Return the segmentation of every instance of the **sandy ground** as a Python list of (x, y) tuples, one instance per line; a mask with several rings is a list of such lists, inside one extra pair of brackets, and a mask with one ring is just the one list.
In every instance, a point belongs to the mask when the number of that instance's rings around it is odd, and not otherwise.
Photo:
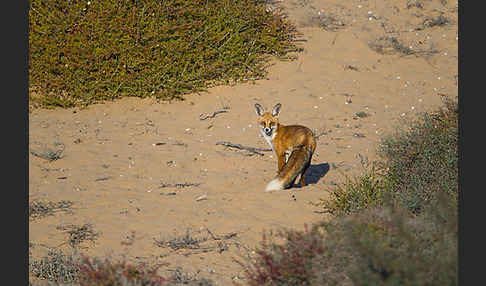
[[(328, 196), (328, 190), (346, 177), (361, 173), (360, 155), (373, 161), (380, 138), (389, 133), (405, 118), (412, 118), (420, 112), (434, 109), (441, 105), (441, 95), (457, 97), (458, 42), (457, 37), (457, 2), (433, 0), (413, 1), (290, 0), (280, 2), (303, 35), (305, 51), (299, 54), (297, 60), (286, 62), (276, 61), (269, 69), (268, 80), (211, 88), (208, 93), (187, 96), (187, 101), (167, 103), (151, 99), (129, 98), (79, 109), (33, 110), (29, 116), (29, 149), (35, 151), (63, 149), (61, 158), (51, 162), (29, 154), (29, 199), (48, 201), (70, 200), (74, 203), (71, 214), (59, 213), (53, 216), (30, 221), (29, 230), (30, 251), (34, 257), (41, 257), (50, 246), (68, 250), (67, 235), (57, 226), (90, 224), (100, 234), (94, 242), (86, 241), (80, 245), (81, 252), (91, 256), (119, 258), (123, 256), (130, 261), (167, 264), (160, 271), (181, 268), (192, 275), (210, 278), (219, 285), (244, 284), (243, 270), (235, 261), (260, 242), (263, 232), (283, 228), (303, 229), (305, 225), (327, 218), (327, 214), (317, 213), (320, 209), (310, 204)], [(279, 192), (264, 193), (265, 186), (276, 174), (276, 157), (269, 151), (260, 155), (215, 144), (222, 141), (254, 147), (268, 148), (258, 129), (254, 107), (257, 102), (270, 109), (276, 103), (282, 103), (280, 118), (281, 124), (302, 124), (314, 130), (319, 137), (316, 152), (307, 175), (310, 185)], [(184, 236), (187, 230), (195, 237), (208, 238), (198, 249), (171, 250), (156, 243)], [(379, 37), (393, 37), (416, 53), (409, 55), (392, 53), (390, 46), (384, 48), (385, 55), (369, 47), (388, 43)], [(442, 25), (430, 25), (440, 15), (450, 21)], [(204, 120), (200, 118), (219, 110), (227, 111)], [(356, 117), (357, 112), (366, 112), (367, 117)]]

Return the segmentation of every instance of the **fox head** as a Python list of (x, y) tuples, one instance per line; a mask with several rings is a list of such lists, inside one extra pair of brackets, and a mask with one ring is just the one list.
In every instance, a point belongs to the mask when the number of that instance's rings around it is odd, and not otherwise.
[(263, 107), (260, 104), (256, 103), (255, 105), (256, 113), (259, 117), (257, 119), (261, 129), (262, 133), (267, 136), (272, 137), (279, 124), (278, 117), (280, 111), (281, 105), (280, 103), (277, 103), (273, 108), (271, 112), (265, 112)]

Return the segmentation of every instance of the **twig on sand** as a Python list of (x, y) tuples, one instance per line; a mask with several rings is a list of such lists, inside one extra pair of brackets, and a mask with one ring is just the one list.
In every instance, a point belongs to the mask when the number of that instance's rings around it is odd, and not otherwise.
[(223, 240), (232, 238), (237, 236), (238, 233), (237, 232), (233, 232), (223, 235), (224, 236), (215, 235), (208, 229), (210, 228), (206, 228), (207, 232), (209, 233), (213, 240)]
[(170, 184), (163, 183), (158, 187), (161, 188), (168, 188), (166, 187), (173, 188), (182, 188), (195, 186), (196, 187), (200, 185), (200, 183), (190, 183), (184, 182), (186, 183), (182, 183)]
[(209, 118), (214, 118), (217, 114), (221, 113), (225, 113), (229, 111), (226, 110), (218, 110), (214, 112), (213, 113), (212, 115), (206, 114), (200, 114), (200, 120), (205, 120)]
[(62, 154), (65, 148), (64, 144), (62, 143), (55, 143), (55, 145), (57, 145), (61, 146), (61, 148), (57, 150), (53, 150), (49, 148), (45, 148), (41, 151), (37, 151), (32, 149), (30, 149), (30, 153), (35, 156), (45, 159), (49, 161), (54, 161), (63, 158)]
[(272, 149), (268, 148), (259, 148), (253, 147), (243, 146), (239, 144), (235, 144), (230, 142), (226, 142), (222, 141), (223, 142), (217, 142), (216, 145), (221, 145), (229, 147), (236, 148), (241, 150), (245, 150), (258, 155), (263, 156), (265, 155), (257, 151), (263, 151), (267, 152), (268, 151), (272, 151)]

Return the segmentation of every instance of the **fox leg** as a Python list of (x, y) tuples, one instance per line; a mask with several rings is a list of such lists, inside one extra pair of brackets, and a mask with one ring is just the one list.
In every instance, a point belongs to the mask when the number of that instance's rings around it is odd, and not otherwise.
[(278, 158), (278, 172), (280, 172), (285, 164), (286, 163), (285, 160), (285, 153), (283, 154), (279, 156), (278, 156), (277, 160)]
[(300, 181), (301, 187), (304, 187), (306, 185), (305, 178), (305, 174), (310, 165), (311, 160), (312, 156), (309, 159), (308, 163), (306, 164), (301, 173), (300, 177)]
[(305, 177), (305, 173), (309, 166), (310, 165), (306, 165), (306, 166), (302, 171), (300, 177), (300, 181), (301, 187), (302, 187), (306, 186)]

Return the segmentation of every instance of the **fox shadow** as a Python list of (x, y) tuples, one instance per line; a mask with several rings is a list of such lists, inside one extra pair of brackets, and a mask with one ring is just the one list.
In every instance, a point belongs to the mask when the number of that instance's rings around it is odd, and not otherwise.
[[(329, 172), (330, 166), (328, 163), (322, 163), (318, 164), (310, 165), (309, 167), (305, 173), (305, 177), (306, 183), (307, 185), (314, 184), (315, 184)], [(298, 184), (294, 184), (294, 188), (295, 187), (301, 188), (300, 181)]]

